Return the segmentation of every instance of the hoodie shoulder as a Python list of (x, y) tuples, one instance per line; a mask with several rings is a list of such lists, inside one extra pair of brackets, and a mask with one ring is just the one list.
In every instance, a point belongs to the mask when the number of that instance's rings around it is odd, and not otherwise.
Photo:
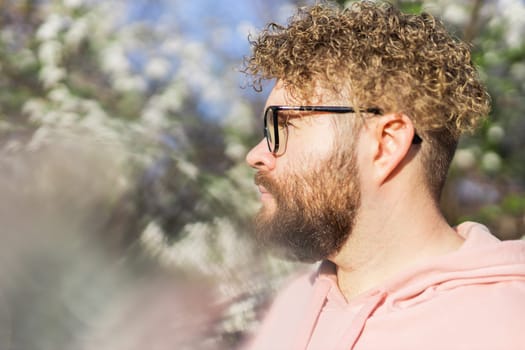
[[(521, 349), (525, 343), (525, 333), (522, 328), (525, 323), (525, 241), (500, 241), (483, 226), (475, 223), (467, 223), (459, 226), (456, 231), (465, 238), (465, 243), (459, 250), (448, 255), (440, 257), (411, 271), (391, 285), (390, 293), (383, 304), (368, 321), (361, 337), (360, 344), (366, 344), (373, 348), (381, 348), (388, 344), (390, 349), (512, 349)], [(410, 330), (406, 336), (389, 334), (382, 332), (397, 324), (402, 324)], [(388, 339), (389, 343), (381, 343), (379, 339)]]
[[(379, 312), (369, 318), (355, 349), (420, 349), (491, 350), (496, 349), (515, 350), (522, 349), (525, 342), (525, 333), (522, 328), (525, 323), (525, 279), (514, 278), (488, 283), (462, 284), (452, 288), (428, 290), (423, 293), (428, 294), (424, 301), (415, 304), (405, 305), (401, 304), (387, 312)], [(394, 331), (399, 324), (407, 331)]]

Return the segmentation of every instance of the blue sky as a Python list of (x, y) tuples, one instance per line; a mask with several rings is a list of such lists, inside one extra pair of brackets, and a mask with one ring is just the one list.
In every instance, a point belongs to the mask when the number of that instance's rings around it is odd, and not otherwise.
[(284, 21), (290, 14), (290, 2), (285, 0), (225, 0), (221, 1), (213, 0), (136, 0), (129, 3), (129, 20), (145, 20), (157, 23), (162, 23), (168, 26), (172, 26), (187, 37), (199, 40), (208, 40), (213, 33), (213, 29), (221, 29), (223, 34), (230, 34), (221, 43), (224, 50), (233, 55), (241, 55), (247, 52), (248, 48), (247, 38), (238, 35), (238, 28), (240, 24), (250, 23), (256, 28), (261, 28), (269, 21)]
[[(255, 33), (270, 21), (283, 22), (291, 15), (294, 9), (287, 0), (225, 0), (221, 1), (213, 0), (135, 0), (128, 2), (127, 18), (131, 21), (145, 21), (155, 26), (162, 26), (167, 32), (187, 39), (204, 43), (209, 49), (206, 54), (211, 59), (207, 60), (203, 57), (203, 64), (212, 64), (217, 71), (233, 66), (240, 67), (244, 56), (248, 54), (250, 49), (246, 32), (243, 28), (254, 27)], [(204, 101), (200, 101), (199, 108), (203, 114), (213, 118), (222, 113), (220, 105), (227, 105), (229, 101), (215, 101), (212, 108)], [(132, 58), (139, 68), (147, 59), (144, 52), (133, 52)], [(265, 94), (255, 94), (252, 89), (238, 90), (246, 98), (264, 99)], [(243, 77), (239, 72), (239, 86), (243, 84)], [(213, 110), (217, 113), (209, 113)], [(175, 62), (178, 57), (174, 57)]]

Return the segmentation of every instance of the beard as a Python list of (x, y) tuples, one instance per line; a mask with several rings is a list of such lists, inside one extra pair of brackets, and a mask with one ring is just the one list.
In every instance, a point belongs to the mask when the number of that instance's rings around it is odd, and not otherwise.
[(262, 207), (255, 219), (256, 240), (266, 247), (271, 249), (275, 254), (293, 260), (304, 262), (313, 262), (328, 258), (339, 252), (351, 233), (360, 204), (360, 191), (358, 181), (358, 174), (354, 152), (334, 155), (320, 164), (315, 170), (307, 174), (287, 174), (285, 180), (278, 181), (273, 179), (265, 172), (259, 172), (255, 178), (255, 183), (263, 186), (274, 198), (276, 204), (272, 212), (267, 208)]

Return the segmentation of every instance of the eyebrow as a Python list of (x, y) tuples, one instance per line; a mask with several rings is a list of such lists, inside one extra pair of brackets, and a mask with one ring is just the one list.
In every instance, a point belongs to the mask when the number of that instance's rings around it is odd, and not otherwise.
[(296, 119), (304, 117), (312, 116), (320, 114), (334, 114), (334, 112), (326, 111), (305, 110), (279, 110), (279, 115), (283, 115), (286, 116), (287, 120), (292, 119)]

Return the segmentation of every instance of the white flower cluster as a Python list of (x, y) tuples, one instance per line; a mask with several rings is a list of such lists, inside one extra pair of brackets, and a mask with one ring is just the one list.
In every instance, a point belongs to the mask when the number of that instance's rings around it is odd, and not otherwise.
[[(182, 239), (169, 244), (161, 227), (153, 218), (141, 235), (141, 243), (165, 264), (214, 278), (217, 282), (218, 297), (225, 303), (240, 296), (271, 290), (295, 266), (270, 260), (254, 261), (258, 255), (251, 242), (235, 223), (238, 217), (246, 218), (254, 213), (257, 207), (252, 171), (242, 163), (248, 148), (246, 144), (247, 136), (254, 131), (252, 105), (241, 99), (235, 69), (239, 62), (221, 61), (219, 55), (214, 55), (207, 43), (185, 37), (170, 26), (129, 22), (125, 17), (127, 2), (123, 0), (111, 1), (64, 0), (41, 3), (37, 8), (43, 20), (35, 33), (36, 47), (18, 51), (20, 65), (38, 64), (39, 91), (25, 101), (22, 111), (35, 131), (24, 147), (37, 152), (59, 139), (73, 145), (79, 135), (100, 146), (100, 153), (110, 149), (119, 151), (109, 152), (117, 168), (133, 161), (133, 166), (145, 168), (170, 150), (169, 159), (175, 159), (180, 174), (190, 181), (198, 181), (203, 172), (191, 157), (177, 150), (177, 145), (170, 148), (162, 145), (161, 134), (167, 130), (177, 143), (188, 147), (198, 143), (185, 133), (185, 126), (198, 124), (197, 118), (214, 119), (220, 130), (228, 166), (221, 177), (215, 174), (208, 176), (203, 192), (207, 198), (196, 198), (195, 203), (205, 205), (208, 199), (232, 208), (231, 218), (223, 214), (184, 223)], [(225, 331), (248, 329), (255, 320), (253, 312), (257, 299), (249, 298), (231, 306), (229, 321), (224, 324)], [(245, 21), (232, 30), (223, 28), (215, 33), (216, 38), (234, 33), (245, 36), (247, 32), (253, 32), (253, 25)], [(133, 182), (126, 178), (118, 178), (118, 195)], [(8, 37), (14, 34), (5, 29), (0, 35)], [(288, 5), (282, 12), (288, 16), (292, 10)], [(254, 268), (258, 277), (254, 280)], [(198, 140), (202, 145), (207, 140)], [(15, 147), (9, 142), (6, 147)]]
[[(482, 169), (489, 173), (494, 173), (501, 170), (502, 162), (501, 156), (494, 151), (487, 151), (483, 152), (477, 145), (465, 148), (461, 148), (457, 150), (453, 160), (453, 165), (462, 170), (469, 170), (474, 168), (479, 163)], [(493, 124), (488, 129), (486, 133), (486, 138), (489, 143), (493, 145), (497, 145), (501, 143), (505, 136), (505, 130), (498, 124)]]
[(525, 3), (520, 0), (499, 0), (496, 5), (501, 16), (494, 16), (494, 18), (498, 18), (504, 26), (506, 35), (505, 36), (505, 40), (508, 46), (514, 48), (518, 48), (524, 44), (523, 38), (525, 34)]
[[(440, 17), (446, 22), (462, 28), (475, 22), (478, 26), (487, 22), (488, 28), (497, 28), (503, 31), (504, 35), (504, 44), (510, 48), (519, 48), (523, 43), (523, 36), (525, 33), (525, 3), (520, 0), (503, 0), (483, 2), (481, 9), (478, 14), (473, 12), (473, 2), (464, 0), (460, 1), (446, 0), (425, 1), (423, 8), (427, 11)], [(477, 15), (477, 19), (472, 17)]]

